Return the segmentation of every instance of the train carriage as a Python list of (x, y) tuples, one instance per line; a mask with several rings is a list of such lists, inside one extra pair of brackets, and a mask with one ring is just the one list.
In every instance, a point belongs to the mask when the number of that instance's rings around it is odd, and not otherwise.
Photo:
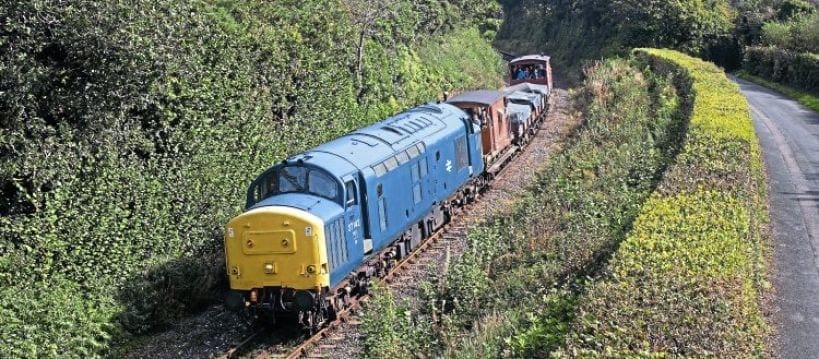
[(551, 92), (548, 86), (523, 82), (523, 83), (509, 86), (503, 89), (504, 94), (508, 96), (508, 95), (519, 92), (525, 93), (531, 96), (535, 99), (537, 116), (541, 116), (548, 108), (548, 100)]
[(528, 141), (528, 139), (533, 132), (532, 128), (539, 114), (537, 105), (540, 100), (536, 95), (518, 91), (507, 94), (507, 111), (512, 125), (512, 129), (514, 136), (514, 142), (519, 145)]
[(512, 59), (509, 63), (509, 73), (508, 84), (513, 85), (524, 83), (528, 83), (548, 86), (549, 89), (553, 89), (552, 70), (549, 56), (541, 55), (527, 55)]
[[(506, 99), (501, 91), (494, 90), (476, 90), (462, 93), (448, 100), (447, 103), (454, 105), (467, 112), (472, 121), (481, 125), (483, 152), (484, 163), (491, 164), (500, 163), (509, 158), (514, 151), (511, 145), (513, 140), (512, 129), (506, 111)], [(500, 166), (492, 166), (489, 171), (493, 173), (498, 170)]]
[[(339, 310), (345, 298), (354, 291), (366, 290), (368, 280), (392, 259), (402, 257), (447, 220), (450, 200), (463, 198), (478, 190), (472, 185), (484, 171), (480, 130), (462, 110), (447, 104), (430, 104), (415, 108), (287, 159), (264, 172), (251, 184), (247, 197), (246, 212), (230, 221), (226, 227), (225, 244), (227, 270), (232, 291), (226, 303), (235, 309), (247, 307), (269, 318), (292, 316), (306, 326), (315, 327)], [(355, 272), (363, 263), (369, 263), (362, 272)]]

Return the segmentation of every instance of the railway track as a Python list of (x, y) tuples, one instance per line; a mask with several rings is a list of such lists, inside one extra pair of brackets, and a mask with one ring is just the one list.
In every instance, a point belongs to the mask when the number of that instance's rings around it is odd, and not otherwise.
[[(551, 145), (551, 136), (561, 136), (556, 132), (542, 129), (545, 123), (551, 126), (560, 124), (548, 120), (554, 116), (560, 116), (557, 112), (565, 98), (565, 92), (560, 91), (556, 100), (550, 100), (550, 108), (540, 120), (537, 132), (528, 143), (515, 154), (504, 167), (486, 192), (471, 203), (462, 208), (453, 219), (420, 245), (417, 249), (390, 269), (379, 281), (388, 285), (391, 291), (403, 298), (417, 298), (417, 284), (425, 278), (431, 266), (438, 266), (438, 273), (445, 273), (454, 253), (461, 253), (466, 247), (466, 236), (469, 228), (484, 220), (492, 213), (498, 210), (497, 201), (512, 200), (510, 193), (519, 190), (520, 186), (513, 183), (521, 174), (509, 174), (507, 169), (516, 165), (521, 155), (532, 149), (533, 145)], [(369, 295), (354, 299), (350, 306), (339, 314), (337, 319), (309, 337), (305, 336), (294, 346), (282, 345), (284, 333), (273, 337), (272, 342), (260, 343), (264, 331), (260, 330), (249, 335), (233, 346), (219, 358), (234, 358), (246, 355), (253, 358), (343, 358), (354, 357), (358, 353), (348, 352), (358, 340), (356, 328), (361, 322), (355, 312), (369, 299)], [(524, 164), (520, 164), (518, 171), (532, 171), (524, 174), (534, 176), (535, 171)], [(267, 345), (268, 349), (258, 347)]]

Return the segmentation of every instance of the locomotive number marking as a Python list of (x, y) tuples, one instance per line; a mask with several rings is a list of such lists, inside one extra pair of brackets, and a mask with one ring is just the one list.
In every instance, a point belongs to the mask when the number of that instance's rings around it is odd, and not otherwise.
[(452, 162), (451, 160), (447, 160), (446, 165), (446, 171), (448, 172), (452, 172)]

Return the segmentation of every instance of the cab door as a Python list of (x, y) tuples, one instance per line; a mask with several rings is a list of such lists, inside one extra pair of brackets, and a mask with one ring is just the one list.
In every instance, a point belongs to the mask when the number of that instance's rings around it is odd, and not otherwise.
[(361, 208), (361, 198), (359, 182), (353, 175), (343, 176), (344, 188), (344, 221), (345, 235), (348, 245), (352, 245), (352, 248), (360, 248), (364, 239), (363, 230)]

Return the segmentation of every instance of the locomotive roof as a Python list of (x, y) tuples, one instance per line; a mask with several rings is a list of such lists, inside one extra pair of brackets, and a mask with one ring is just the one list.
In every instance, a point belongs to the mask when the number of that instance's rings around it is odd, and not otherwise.
[(291, 163), (301, 161), (305, 163), (313, 163), (339, 176), (355, 171), (361, 170), (379, 163), (383, 160), (419, 142), (427, 142), (434, 141), (438, 137), (465, 126), (461, 119), (467, 117), (463, 111), (449, 104), (441, 104), (432, 103), (416, 107), (367, 127), (359, 129), (303, 153), (288, 158), (286, 162)]
[(527, 56), (522, 56), (511, 60), (509, 64), (513, 64), (521, 62), (545, 62), (550, 60), (550, 57), (545, 55), (525, 55)]
[(452, 98), (447, 101), (449, 103), (476, 103), (485, 105), (490, 106), (502, 99), (504, 95), (500, 91), (494, 90), (477, 90), (475, 91), (471, 91), (460, 94)]

